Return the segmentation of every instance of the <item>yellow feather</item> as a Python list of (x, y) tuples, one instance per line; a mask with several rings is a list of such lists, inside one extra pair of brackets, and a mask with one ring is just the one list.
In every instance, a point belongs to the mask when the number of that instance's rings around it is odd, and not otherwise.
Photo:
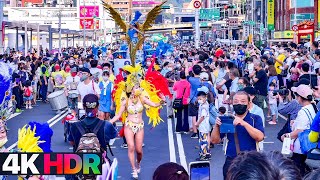
[[(122, 20), (120, 13), (111, 6), (102, 0), (102, 4), (105, 10), (106, 9), (108, 11), (110, 15), (116, 23), (122, 30), (123, 32), (127, 33), (128, 27), (126, 23)], [(129, 40), (127, 37), (127, 42), (129, 42)]]

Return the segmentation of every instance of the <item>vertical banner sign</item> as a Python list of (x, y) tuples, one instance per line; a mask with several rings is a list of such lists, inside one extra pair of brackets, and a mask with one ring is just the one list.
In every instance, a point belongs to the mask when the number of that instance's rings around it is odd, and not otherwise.
[(318, 0), (318, 28), (320, 28), (320, 0)]
[(99, 6), (79, 6), (79, 10), (80, 22), (80, 29), (84, 29), (84, 25), (86, 29), (94, 29), (94, 21), (96, 22), (96, 29), (99, 29), (99, 20), (94, 20), (95, 16), (96, 17), (99, 17)]
[(276, 0), (268, 0), (267, 5), (267, 14), (268, 12), (267, 20), (268, 30), (274, 30), (274, 9), (275, 11), (274, 5), (275, 7), (274, 1)]

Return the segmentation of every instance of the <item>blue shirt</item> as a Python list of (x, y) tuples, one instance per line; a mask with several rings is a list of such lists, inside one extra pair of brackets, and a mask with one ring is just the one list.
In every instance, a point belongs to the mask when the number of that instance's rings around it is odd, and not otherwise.
[(197, 100), (197, 91), (198, 93), (197, 89), (201, 87), (201, 85), (200, 78), (198, 77), (192, 77), (188, 76), (188, 78), (187, 78), (191, 86), (190, 97), (190, 102), (193, 103)]
[[(252, 138), (244, 127), (240, 125), (236, 126), (236, 128), (237, 131), (240, 150), (241, 152), (246, 151), (256, 151), (256, 141)], [(263, 133), (264, 133), (264, 130), (262, 120), (260, 116), (254, 114), (248, 113), (247, 114), (244, 119), (244, 121), (248, 123), (255, 128), (259, 130)], [(234, 158), (237, 156), (235, 143), (234, 138), (234, 134), (229, 134), (231, 133), (227, 134), (227, 138), (229, 141), (227, 147), (226, 156), (229, 157)], [(221, 137), (225, 136), (223, 135), (225, 134), (221, 134)]]

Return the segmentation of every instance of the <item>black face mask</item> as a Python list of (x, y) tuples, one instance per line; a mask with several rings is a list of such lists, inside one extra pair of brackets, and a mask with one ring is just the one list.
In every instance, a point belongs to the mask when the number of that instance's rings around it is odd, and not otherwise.
[(236, 114), (238, 115), (242, 115), (246, 113), (247, 109), (247, 105), (240, 104), (237, 104), (233, 105), (233, 108)]

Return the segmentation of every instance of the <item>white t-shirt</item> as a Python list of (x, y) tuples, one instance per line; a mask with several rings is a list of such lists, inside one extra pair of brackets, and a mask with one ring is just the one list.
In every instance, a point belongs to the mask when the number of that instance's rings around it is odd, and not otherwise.
[(249, 63), (251, 64), (248, 64), (248, 69), (250, 75), (253, 71), (254, 69), (254, 64), (253, 63)]
[(85, 96), (89, 94), (93, 94), (100, 95), (101, 93), (100, 89), (97, 83), (94, 83), (92, 80), (90, 83), (86, 85), (84, 82), (80, 82), (78, 85), (77, 89), (78, 93), (81, 97), (81, 103), (84, 97)]
[(69, 94), (78, 94), (78, 85), (80, 81), (80, 77), (78, 76), (73, 77), (71, 76), (67, 76), (66, 79), (65, 84), (69, 91)]
[(314, 70), (318, 68), (320, 68), (320, 62), (318, 61), (316, 62), (315, 62), (313, 66), (314, 68)]
[(198, 118), (199, 120), (201, 117), (205, 117), (203, 121), (199, 124), (199, 129), (198, 127), (199, 132), (205, 133), (209, 133), (211, 131), (211, 127), (209, 121), (209, 106), (208, 102), (203, 103), (205, 104), (199, 105)]
[[(292, 126), (292, 131), (294, 131), (298, 129), (303, 130), (310, 129), (310, 127), (314, 118), (316, 114), (312, 105), (311, 103), (310, 105), (309, 105), (302, 107), (300, 111), (299, 111), (297, 116), (295, 120), (294, 121), (293, 128)], [(299, 139), (296, 139), (294, 142), (294, 148), (293, 152), (297, 153), (302, 154), (300, 147), (300, 143)]]

